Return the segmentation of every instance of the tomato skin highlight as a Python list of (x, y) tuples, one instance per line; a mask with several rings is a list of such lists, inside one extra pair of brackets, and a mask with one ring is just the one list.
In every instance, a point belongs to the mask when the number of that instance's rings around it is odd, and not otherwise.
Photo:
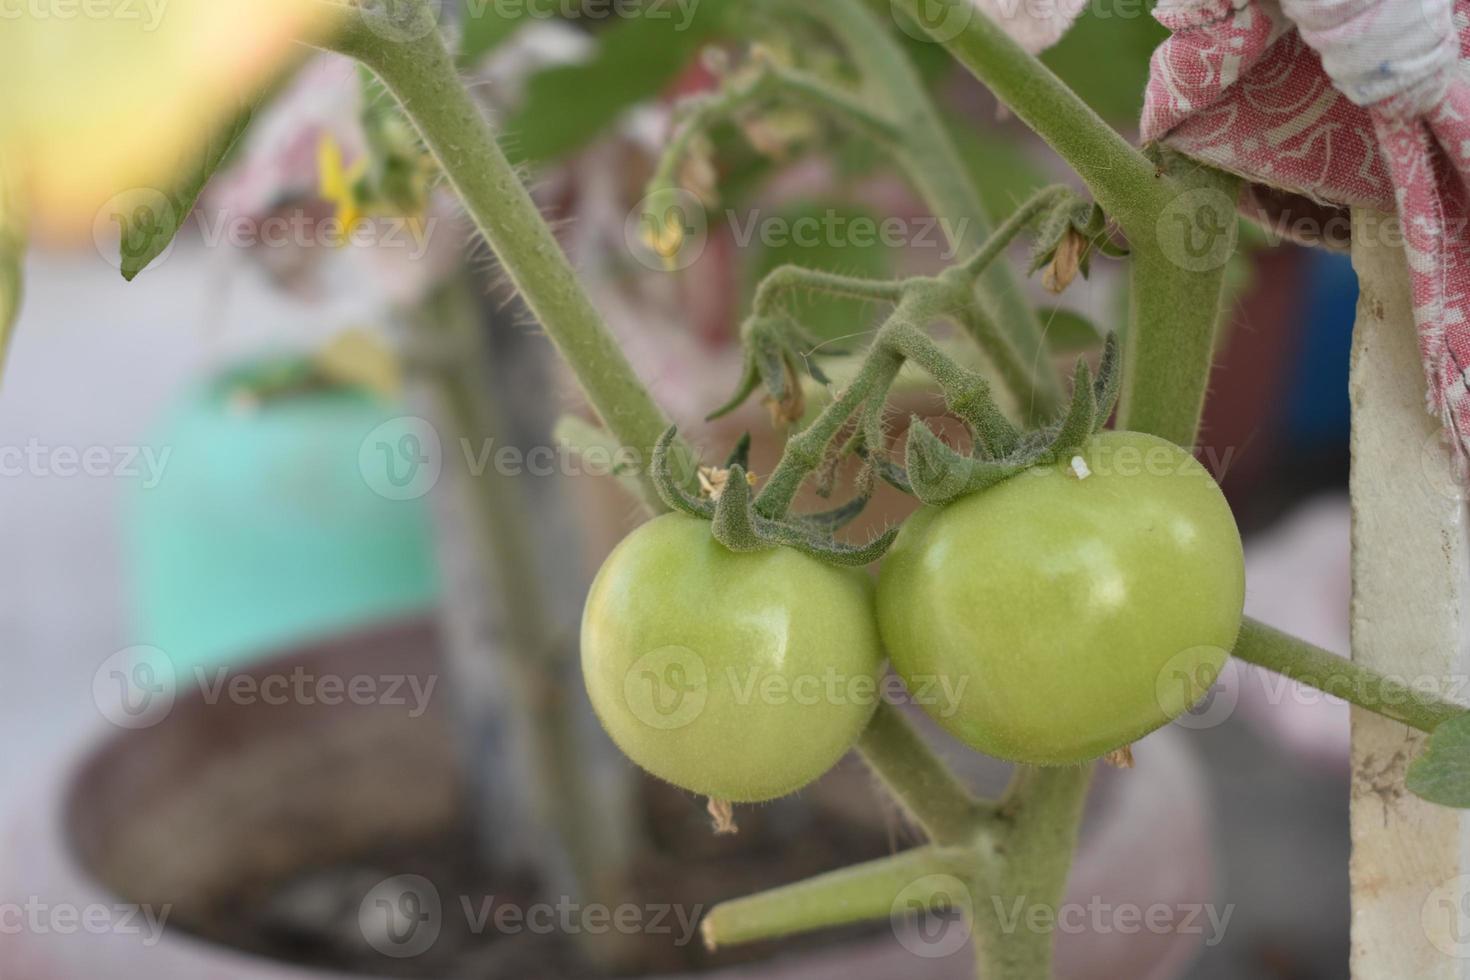
[(784, 547), (735, 554), (713, 539), (708, 522), (670, 513), (642, 525), (616, 547), (599, 572), (588, 595), (582, 622), (581, 645), (584, 680), (599, 721), (624, 754), (651, 773), (689, 791), (734, 802), (759, 802), (791, 793), (828, 771), (856, 742), (876, 707), (883, 654), (877, 633), (872, 580), (861, 570), (833, 567)]
[(1070, 461), (1032, 470), (939, 508), (925, 508), (907, 522), (882, 565), (878, 599), (880, 629), (895, 670), (912, 690), (939, 677), (963, 692), (952, 703), (924, 705), (943, 727), (970, 746), (996, 757), (1029, 764), (1075, 765), (1126, 745), (1182, 714), (1204, 694), (1225, 662), (1238, 633), (1244, 598), (1243, 552), (1233, 516), (1216, 483), (1192, 456), (1165, 440), (1139, 433), (1103, 431), (1078, 451), (1091, 473), (1080, 479)]

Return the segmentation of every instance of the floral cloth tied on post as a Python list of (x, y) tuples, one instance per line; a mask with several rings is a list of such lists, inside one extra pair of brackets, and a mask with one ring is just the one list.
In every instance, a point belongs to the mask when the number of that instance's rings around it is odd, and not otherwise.
[(1243, 207), (1283, 232), (1321, 244), (1344, 246), (1348, 228), (1343, 208), (1366, 207), (1397, 214), (1398, 226), (1379, 230), (1403, 243), (1408, 259), (1419, 344), (1428, 383), (1428, 408), (1440, 418), (1462, 461), (1470, 456), (1470, 225), (1470, 75), (1460, 53), (1470, 39), (1470, 0), (1160, 0), (1153, 14), (1173, 35), (1154, 53), (1142, 124), (1144, 137), (1253, 182)]

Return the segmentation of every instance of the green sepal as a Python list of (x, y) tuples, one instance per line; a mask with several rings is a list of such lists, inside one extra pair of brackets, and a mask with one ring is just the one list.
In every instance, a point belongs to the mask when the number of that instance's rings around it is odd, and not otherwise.
[(1121, 366), (1121, 352), (1116, 333), (1110, 332), (1106, 335), (1096, 378), (1094, 382), (1094, 394), (1096, 405), (1096, 418), (1094, 431), (1101, 430), (1112, 415), (1120, 396), (1122, 375)]
[[(823, 385), (832, 383), (812, 353), (819, 345), (797, 322), (784, 315), (762, 316), (749, 318), (742, 328), (742, 344), (744, 352), (742, 372), (735, 391), (727, 401), (708, 415), (705, 420), (711, 421), (729, 414), (742, 405), (758, 387), (764, 387), (774, 401), (780, 402), (792, 395), (788, 386), (804, 372)], [(821, 347), (826, 354), (837, 355), (843, 351), (829, 345)]]
[(745, 469), (737, 464), (730, 469), (723, 490), (715, 504), (712, 525), (712, 533), (716, 540), (732, 551), (745, 552), (760, 550), (771, 547), (772, 543), (762, 539), (757, 532), (755, 526), (756, 517)]
[(751, 433), (747, 430), (742, 435), (727, 458), (723, 468), (731, 469), (737, 466), (749, 471), (749, 458), (752, 441)]
[(713, 421), (728, 415), (742, 405), (760, 384), (761, 378), (753, 352), (747, 349), (744, 355), (742, 373), (734, 393), (725, 403), (708, 414), (704, 420)]
[(1096, 379), (1084, 360), (1077, 360), (1071, 401), (1065, 415), (1041, 429), (1018, 434), (1005, 453), (992, 453), (986, 439), (974, 431), (976, 452), (968, 456), (947, 445), (917, 417), (912, 420), (905, 455), (905, 470), (895, 474), (879, 465), (878, 475), (898, 487), (907, 482), (909, 491), (926, 504), (939, 505), (992, 486), (1027, 469), (1064, 460), (1106, 424), (1118, 399), (1120, 359), (1116, 335), (1108, 334)]
[(1034, 464), (1034, 460), (1023, 456), (1019, 459), (988, 459), (962, 454), (947, 445), (917, 416), (911, 422), (905, 456), (907, 478), (913, 494), (926, 504), (941, 504), (994, 485)]
[(834, 540), (833, 531), (857, 517), (869, 498), (863, 495), (838, 508), (812, 515), (797, 515), (785, 520), (774, 520), (757, 513), (744, 465), (737, 461), (729, 467), (729, 474), (718, 501), (694, 496), (687, 492), (672, 470), (671, 455), (677, 432), (676, 427), (669, 427), (660, 438), (653, 451), (651, 473), (660, 498), (674, 511), (712, 522), (712, 533), (716, 540), (732, 551), (745, 552), (783, 546), (837, 566), (861, 566), (881, 558), (896, 537), (898, 528), (892, 528), (865, 545), (851, 545)]
[(1080, 358), (1075, 366), (1072, 400), (1067, 413), (1056, 428), (1054, 437), (1050, 439), (1048, 447), (1052, 460), (1082, 445), (1095, 431), (1097, 424), (1097, 402), (1091, 372), (1086, 362)]
[(708, 520), (714, 518), (715, 506), (713, 501), (691, 495), (673, 472), (671, 459), (673, 446), (677, 435), (677, 427), (671, 425), (661, 436), (655, 446), (651, 461), (651, 477), (659, 497), (670, 509), (695, 517)]
[(814, 530), (831, 533), (849, 524), (862, 513), (870, 499), (871, 494), (859, 494), (840, 506), (824, 511), (808, 514), (794, 515), (794, 520), (810, 527)]

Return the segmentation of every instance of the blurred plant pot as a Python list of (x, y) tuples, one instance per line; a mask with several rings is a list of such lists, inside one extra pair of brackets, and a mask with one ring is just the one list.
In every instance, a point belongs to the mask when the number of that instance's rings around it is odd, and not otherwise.
[(428, 511), (422, 498), (393, 499), (392, 488), (371, 483), (363, 462), (377, 463), (370, 436), (406, 412), (402, 405), (355, 386), (323, 381), (307, 358), (286, 355), (236, 366), (182, 393), (155, 426), (148, 441), (170, 453), (157, 485), (136, 490), (127, 510), (129, 580), (134, 583), (135, 632), (141, 641), (166, 651), (178, 667), (230, 664), (388, 616), (418, 613), (434, 608), (439, 592)]
[[(375, 975), (431, 976), (439, 925), (469, 914), (452, 893), (443, 895), (437, 920), (422, 902), (405, 903), (404, 881), (426, 863), (410, 851), (417, 840), (455, 840), (464, 798), (441, 697), (412, 694), (440, 690), (440, 642), (431, 622), (414, 619), (287, 652), (236, 672), (238, 692), (214, 699), (183, 688), (149, 728), (110, 730), (53, 771), (0, 842), (0, 909), (17, 911), (0, 930), (0, 975), (10, 980), (195, 980), (324, 980)], [(1101, 777), (1070, 899), (1171, 904), (1208, 901), (1209, 867), (1202, 803), (1181, 809), (1160, 801), (1201, 800), (1200, 780), (1168, 731), (1141, 744), (1139, 771)], [(662, 789), (665, 808), (700, 825), (692, 849), (643, 865), (643, 873), (695, 892), (712, 886), (714, 867), (777, 880), (806, 874), (803, 852), (819, 851), (876, 812), (865, 774), (849, 763), (793, 802), (741, 810), (754, 833), (715, 840), (686, 796)], [(826, 980), (970, 978), (973, 962), (963, 937), (928, 939), (880, 924), (871, 930), (755, 952), (766, 959), (698, 974), (707, 980)], [(383, 953), (372, 971), (295, 965), (200, 938), (189, 929), (198, 922), (259, 925), (267, 896), (292, 914), (338, 925), (340, 941)], [(1058, 938), (1062, 977), (1159, 979), (1176, 974), (1199, 947), (1196, 937), (1174, 935), (1065, 935)], [(557, 975), (541, 968), (559, 940), (542, 937), (492, 968), (446, 970), (443, 976), (515, 977)], [(761, 852), (762, 821), (778, 823), (836, 800), (781, 853)], [(312, 678), (304, 694), (274, 704), (238, 694), (272, 677)], [(362, 889), (312, 889), (312, 873), (344, 864), (365, 881)], [(323, 678), (371, 679), (373, 694), (329, 704)], [(392, 924), (407, 924), (413, 944), (418, 921), (436, 922), (426, 946), (407, 948)], [(502, 880), (480, 895), (515, 896), (518, 883)], [(723, 885), (749, 891), (756, 883), (731, 879)], [(290, 934), (274, 938), (275, 950), (290, 949)], [(280, 889), (293, 878), (307, 887)]]

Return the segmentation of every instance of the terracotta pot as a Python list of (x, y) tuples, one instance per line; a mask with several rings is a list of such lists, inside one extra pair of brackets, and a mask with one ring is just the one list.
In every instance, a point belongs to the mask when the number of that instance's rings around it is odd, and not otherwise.
[[(350, 975), (294, 966), (207, 942), (185, 932), (178, 923), (304, 868), (328, 865), (389, 844), (438, 834), (461, 818), (464, 798), (441, 696), (394, 705), (387, 696), (332, 704), (308, 698), (278, 704), (181, 688), (170, 712), (148, 728), (96, 732), (24, 798), (30, 801), (0, 840), (0, 973), (7, 980), (328, 980)], [(1198, 779), (1172, 734), (1166, 731), (1139, 746), (1140, 770), (1100, 778), (1085, 847), (1073, 879), (1072, 901), (1098, 893), (1115, 902), (1207, 902), (1209, 879), (1203, 806), (1172, 809), (1163, 802), (1202, 797)], [(705, 980), (906, 978), (941, 980), (971, 978), (973, 959), (965, 944), (917, 945), (910, 931), (879, 929), (863, 938), (703, 975)], [(252, 683), (279, 676), (403, 678), (442, 694), (437, 630), (427, 621), (410, 620), (293, 651), (239, 672)], [(1067, 936), (1058, 939), (1062, 976), (1160, 978), (1172, 975), (1194, 954), (1199, 942), (1179, 935)], [(1157, 866), (1159, 875), (1129, 875), (1125, 869)]]

